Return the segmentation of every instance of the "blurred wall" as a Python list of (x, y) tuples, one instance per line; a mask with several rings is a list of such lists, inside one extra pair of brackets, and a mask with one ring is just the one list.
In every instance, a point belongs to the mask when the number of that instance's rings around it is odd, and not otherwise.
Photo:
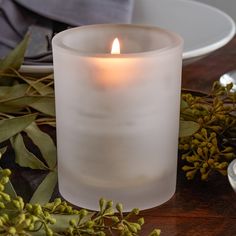
[(216, 7), (222, 10), (228, 14), (236, 21), (236, 0), (195, 0), (197, 1), (205, 3)]

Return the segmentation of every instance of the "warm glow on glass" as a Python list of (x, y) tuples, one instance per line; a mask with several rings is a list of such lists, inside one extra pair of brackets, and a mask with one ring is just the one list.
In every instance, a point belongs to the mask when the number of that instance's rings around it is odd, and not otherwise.
[(120, 54), (120, 44), (118, 38), (115, 38), (112, 45), (111, 54)]

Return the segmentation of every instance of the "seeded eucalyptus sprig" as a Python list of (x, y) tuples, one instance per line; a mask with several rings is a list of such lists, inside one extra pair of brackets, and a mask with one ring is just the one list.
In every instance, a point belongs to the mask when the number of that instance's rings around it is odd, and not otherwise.
[[(139, 209), (134, 209), (126, 216), (123, 215), (123, 208), (121, 204), (117, 204), (115, 208), (113, 206), (113, 202), (101, 199), (99, 203), (100, 207), (100, 211), (96, 212), (90, 212), (84, 209), (80, 210), (75, 209), (59, 198), (55, 199), (53, 202), (42, 205), (36, 204), (25, 203), (21, 197), (17, 196), (10, 196), (6, 191), (6, 186), (9, 182), (10, 170), (6, 169), (0, 171), (0, 235), (5, 236), (32, 236), (36, 235), (57, 236), (86, 236), (93, 235), (104, 236), (106, 235), (135, 236), (139, 235), (141, 228), (144, 223), (144, 219), (140, 218), (135, 221), (131, 221), (130, 218), (139, 214)], [(159, 236), (161, 231), (156, 229), (148, 236)], [(119, 214), (114, 214), (116, 210)]]
[(179, 148), (184, 165), (182, 168), (186, 173), (186, 177), (189, 179), (193, 179), (196, 174), (200, 174), (202, 180), (207, 180), (210, 176), (216, 172), (226, 175), (229, 162), (234, 158), (236, 158), (235, 151), (235, 142), (236, 134), (235, 130), (236, 124), (236, 92), (232, 91), (233, 84), (226, 85), (228, 86), (223, 87), (216, 81), (213, 86), (211, 94), (199, 97), (188, 94), (182, 94), (181, 118), (185, 120), (193, 121), (199, 124), (199, 130), (195, 133), (189, 136), (180, 138)]

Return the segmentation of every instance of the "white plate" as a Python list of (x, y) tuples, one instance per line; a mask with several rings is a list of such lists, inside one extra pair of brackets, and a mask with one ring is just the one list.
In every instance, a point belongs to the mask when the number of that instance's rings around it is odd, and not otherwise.
[[(189, 0), (135, 0), (135, 4), (132, 23), (138, 24), (159, 26), (160, 27), (168, 29), (178, 33), (183, 37), (185, 42), (184, 47), (183, 56), (184, 64), (186, 64), (201, 58), (227, 44), (233, 37), (235, 33), (235, 24), (231, 17), (219, 10), (215, 8), (202, 3)], [(22, 66), (21, 71), (28, 73), (47, 73), (53, 71), (53, 65), (47, 66)]]
[(135, 0), (136, 4), (134, 10), (133, 23), (154, 25), (171, 30), (180, 34), (185, 39), (183, 55), (184, 63), (187, 60), (192, 60), (206, 55), (227, 44), (233, 37), (235, 33), (235, 24), (231, 17), (218, 9), (202, 3), (189, 0)]

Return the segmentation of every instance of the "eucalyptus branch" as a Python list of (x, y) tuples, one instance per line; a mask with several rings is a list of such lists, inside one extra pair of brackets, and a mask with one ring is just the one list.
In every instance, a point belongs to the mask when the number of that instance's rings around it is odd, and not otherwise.
[[(141, 227), (144, 223), (144, 219), (141, 218), (136, 221), (131, 221), (130, 218), (135, 215), (138, 215), (138, 210), (134, 209), (127, 217), (123, 218), (123, 214), (120, 213), (122, 206), (121, 204), (117, 204), (115, 209), (113, 207), (113, 202), (102, 199), (100, 201), (100, 212), (90, 212), (84, 209), (80, 210), (75, 209), (59, 198), (58, 198), (51, 202), (44, 205), (25, 203), (20, 196), (12, 197), (7, 193), (5, 187), (8, 183), (11, 172), (8, 169), (0, 170), (1, 179), (0, 177), (0, 231), (1, 235), (6, 236), (24, 235), (33, 236), (32, 233), (39, 232), (48, 236), (56, 235), (67, 236), (77, 236), (98, 235), (103, 236), (108, 235), (113, 236), (111, 235), (129, 236), (138, 236), (141, 231)], [(149, 236), (159, 236), (161, 231), (156, 229)], [(57, 217), (60, 216), (63, 221), (63, 227), (61, 221), (57, 224)], [(119, 212), (121, 217), (115, 215), (115, 210), (120, 211)], [(14, 210), (14, 214), (5, 213), (9, 210)]]
[[(231, 114), (236, 111), (235, 109), (236, 93), (231, 91), (233, 85), (230, 84), (223, 88), (218, 82), (214, 82), (211, 94), (211, 100), (206, 97), (196, 97), (191, 94), (183, 94), (182, 97), (185, 106), (181, 110), (181, 119), (194, 121), (198, 123), (200, 128), (197, 132), (185, 137), (180, 138), (179, 148), (181, 157), (183, 161), (184, 165), (182, 168), (186, 173), (186, 177), (189, 179), (193, 179), (198, 174), (200, 175), (202, 180), (206, 180), (213, 174), (217, 172), (226, 175), (227, 166), (232, 159), (236, 157), (235, 151), (233, 146), (230, 142), (230, 137), (228, 137), (228, 132), (232, 130), (236, 125), (236, 117)], [(207, 102), (207, 107), (203, 104)], [(230, 101), (231, 102), (226, 104), (226, 101)], [(236, 137), (236, 132), (233, 136)]]

